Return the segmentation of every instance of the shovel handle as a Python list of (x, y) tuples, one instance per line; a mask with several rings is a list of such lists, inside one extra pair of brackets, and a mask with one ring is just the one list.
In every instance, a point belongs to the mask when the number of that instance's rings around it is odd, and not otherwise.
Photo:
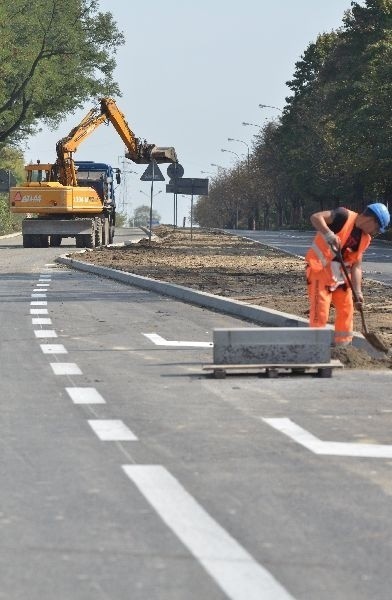
[(343, 259), (340, 249), (336, 252), (336, 256), (341, 266), (348, 284), (351, 289), (353, 296), (354, 302), (356, 303), (356, 307), (360, 314), (362, 325), (363, 331), (365, 335), (368, 335), (369, 333), (365, 319), (364, 312), (363, 314), (363, 309), (360, 303), (358, 303), (358, 297), (354, 288), (346, 266)]
[(358, 307), (357, 310), (359, 311), (362, 323), (363, 333), (366, 335), (370, 334), (369, 333), (365, 319), (362, 306), (358, 305), (356, 306)]
[[(341, 266), (348, 284), (351, 289), (353, 296), (354, 302), (358, 304), (358, 297), (353, 286), (352, 282), (342, 256), (340, 249), (336, 252), (336, 257), (338, 260)], [(363, 314), (362, 310), (360, 310), (362, 318), (363, 318)]]

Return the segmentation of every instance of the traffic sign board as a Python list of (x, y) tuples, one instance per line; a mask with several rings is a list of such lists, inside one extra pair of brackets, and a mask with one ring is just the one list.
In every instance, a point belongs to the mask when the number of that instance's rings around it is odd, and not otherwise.
[(165, 179), (157, 164), (155, 160), (153, 159), (149, 164), (145, 171), (140, 178), (141, 181), (165, 181)]
[(209, 178), (180, 178), (175, 180), (171, 180), (166, 186), (166, 193), (172, 193), (188, 195), (208, 195), (208, 186)]
[(182, 178), (184, 174), (184, 169), (182, 165), (178, 163), (173, 163), (168, 166), (167, 170), (167, 174), (170, 178), (171, 179), (175, 179)]

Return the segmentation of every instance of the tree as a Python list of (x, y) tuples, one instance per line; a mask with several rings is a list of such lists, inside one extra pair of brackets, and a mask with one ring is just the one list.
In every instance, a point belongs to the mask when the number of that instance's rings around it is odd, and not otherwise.
[(335, 134), (347, 170), (351, 171), (356, 189), (353, 206), (360, 210), (376, 193), (388, 201), (392, 200), (391, 151), (392, 117), (392, 0), (365, 0), (365, 6), (353, 1), (351, 11), (346, 14), (344, 20), (344, 28), (320, 75), (320, 80), (324, 86), (327, 110), (333, 115), (336, 127)]
[[(24, 164), (23, 153), (18, 149), (11, 147), (5, 146), (0, 148), (0, 169), (8, 170), (11, 171), (18, 181), (22, 181), (24, 178)], [(20, 231), (23, 216), (11, 213), (9, 207), (8, 192), (0, 194), (0, 234), (9, 233), (13, 231)]]
[(17, 142), (36, 131), (40, 121), (54, 127), (67, 115), (93, 98), (120, 94), (118, 84), (112, 79), (115, 63), (114, 57), (118, 46), (124, 43), (123, 35), (119, 32), (111, 14), (98, 12), (98, 0), (14, 0), (0, 4), (0, 34), (2, 42), (0, 49), (0, 144)]
[[(139, 227), (143, 226), (144, 227), (149, 226), (150, 220), (150, 207), (146, 205), (142, 205), (135, 208), (131, 221), (134, 223), (134, 226)], [(153, 209), (152, 213), (152, 217), (153, 221), (160, 221), (161, 217), (157, 211)]]
[(116, 211), (116, 227), (120, 228), (129, 226), (128, 225), (128, 221), (126, 213)]
[(0, 149), (0, 169), (10, 170), (19, 182), (23, 181), (25, 177), (24, 166), (24, 157), (22, 152), (20, 149), (9, 146), (2, 146)]

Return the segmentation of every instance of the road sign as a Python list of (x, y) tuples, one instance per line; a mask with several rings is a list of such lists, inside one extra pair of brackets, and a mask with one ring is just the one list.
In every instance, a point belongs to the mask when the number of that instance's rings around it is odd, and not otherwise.
[(188, 195), (208, 195), (208, 178), (204, 179), (200, 178), (180, 178), (175, 180), (171, 180), (166, 186), (166, 193), (172, 193)]
[(0, 192), (8, 192), (10, 188), (11, 187), (12, 187), (16, 184), (16, 180), (14, 176), (9, 170), (1, 169), (0, 172)]
[(178, 163), (173, 163), (168, 166), (167, 171), (167, 175), (168, 175), (170, 179), (175, 179), (182, 178), (184, 174), (184, 169), (182, 165)]
[(145, 171), (140, 178), (141, 181), (165, 181), (165, 179), (157, 164), (155, 160), (152, 160), (149, 164)]

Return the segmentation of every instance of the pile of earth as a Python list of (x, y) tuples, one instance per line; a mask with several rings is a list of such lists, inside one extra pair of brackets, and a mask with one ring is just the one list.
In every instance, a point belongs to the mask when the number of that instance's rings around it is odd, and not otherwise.
[[(309, 313), (304, 274), (304, 261), (273, 248), (239, 237), (219, 232), (193, 228), (192, 237), (189, 229), (174, 229), (168, 226), (161, 226), (154, 229), (154, 235), (151, 240), (143, 239), (136, 243), (123, 246), (98, 249), (83, 254), (83, 261), (173, 283), (307, 318)], [(392, 348), (392, 288), (366, 279), (363, 285), (365, 300), (365, 314), (369, 330), (376, 332), (386, 345)], [(339, 358), (348, 368), (392, 368), (391, 358), (374, 359), (365, 351), (350, 347), (333, 351), (335, 358)], [(356, 313), (354, 327), (356, 331), (361, 331), (361, 320)], [(72, 258), (81, 259), (80, 254), (74, 254)], [(334, 322), (332, 309), (330, 322)]]

